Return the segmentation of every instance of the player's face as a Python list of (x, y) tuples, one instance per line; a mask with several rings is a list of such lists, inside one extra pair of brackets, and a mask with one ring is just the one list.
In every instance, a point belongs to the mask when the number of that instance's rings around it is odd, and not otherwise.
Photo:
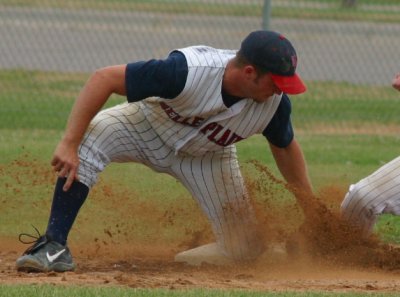
[(243, 70), (245, 82), (244, 80), (240, 85), (242, 92), (245, 96), (242, 97), (252, 98), (255, 101), (260, 102), (264, 102), (268, 100), (272, 96), (275, 94), (281, 94), (280, 89), (276, 86), (271, 77), (270, 73), (262, 74), (258, 74), (255, 68), (251, 66), (246, 66)]
[(275, 94), (280, 94), (282, 93), (280, 89), (276, 86), (272, 79), (270, 74), (268, 73), (266, 74), (260, 75), (253, 79), (252, 84), (252, 93), (253, 93), (251, 97), (252, 99), (258, 102), (263, 102), (267, 101), (269, 97), (273, 96)]

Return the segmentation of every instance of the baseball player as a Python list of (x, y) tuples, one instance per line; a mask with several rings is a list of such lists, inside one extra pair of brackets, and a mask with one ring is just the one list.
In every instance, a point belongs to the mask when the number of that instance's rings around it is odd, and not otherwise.
[[(364, 237), (368, 237), (372, 232), (378, 216), (381, 214), (387, 214), (400, 215), (400, 157), (398, 157), (383, 166), (370, 175), (364, 178), (355, 184), (351, 185), (341, 205), (341, 211), (343, 218), (349, 221), (355, 226), (360, 228)], [(393, 78), (392, 85), (396, 89), (400, 91), (400, 73)]]
[[(169, 174), (178, 180), (187, 188), (209, 220), (217, 242), (177, 254), (176, 261), (190, 262), (189, 258), (219, 264), (234, 263), (256, 259), (265, 248), (256, 227), (257, 223), (242, 177), (237, 158), (235, 143), (261, 132), (266, 138), (279, 169), (290, 185), (300, 190), (297, 194), (311, 195), (312, 191), (303, 154), (294, 136), (290, 118), (291, 104), (287, 94), (301, 94), (307, 89), (296, 72), (297, 56), (294, 48), (288, 39), (276, 32), (260, 30), (251, 33), (242, 41), (240, 51), (219, 49), (201, 45), (174, 50), (165, 59), (144, 61), (112, 66), (97, 70), (89, 79), (78, 96), (70, 114), (64, 136), (56, 148), (51, 164), (58, 173), (47, 230), (16, 262), (17, 269), (25, 271), (68, 271), (76, 268), (66, 242), (68, 235), (80, 208), (97, 180), (98, 176), (110, 162), (136, 162), (144, 164), (158, 172)], [(127, 103), (99, 111), (112, 93), (127, 96)]]

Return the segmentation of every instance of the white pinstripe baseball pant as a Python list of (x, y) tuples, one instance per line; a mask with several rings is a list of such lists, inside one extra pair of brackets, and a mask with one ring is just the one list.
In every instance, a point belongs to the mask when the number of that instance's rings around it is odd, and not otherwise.
[(342, 203), (341, 208), (343, 217), (361, 228), (365, 236), (369, 235), (372, 231), (378, 215), (383, 214), (389, 214), (400, 215), (400, 157), (398, 157), (386, 164), (370, 175), (351, 186)]
[(225, 251), (227, 256), (239, 260), (255, 259), (263, 250), (263, 243), (256, 230), (256, 221), (252, 207), (246, 192), (236, 156), (236, 150), (234, 146), (227, 147), (215, 152), (210, 152), (202, 156), (193, 156), (182, 154), (175, 155), (174, 150), (167, 146), (155, 132), (143, 113), (140, 103), (126, 103), (102, 111), (94, 118), (89, 127), (79, 150), (80, 163), (78, 174), (80, 181), (90, 187), (96, 183), (98, 174), (111, 162), (136, 162), (144, 164), (158, 172), (167, 173), (179, 180), (189, 191), (197, 201), (211, 223), (218, 245)]

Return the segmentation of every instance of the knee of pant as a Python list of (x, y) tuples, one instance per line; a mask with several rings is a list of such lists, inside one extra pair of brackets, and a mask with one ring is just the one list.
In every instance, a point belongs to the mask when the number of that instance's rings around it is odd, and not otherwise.
[(244, 261), (249, 261), (257, 259), (265, 250), (265, 248), (264, 244), (261, 240), (257, 240), (250, 245), (245, 248), (238, 256), (238, 259)]
[(357, 208), (358, 208), (365, 203), (365, 196), (361, 188), (356, 184), (357, 185), (351, 185), (342, 202), (340, 206), (340, 208), (342, 215), (344, 215), (350, 211), (352, 211)]
[(86, 175), (78, 174), (79, 182), (83, 183), (84, 184), (90, 189), (97, 183), (97, 174), (96, 176), (92, 176), (85, 174)]
[(80, 182), (91, 188), (96, 184), (98, 179), (98, 175), (103, 169), (96, 166), (93, 163), (84, 161), (85, 160), (81, 160), (78, 170), (78, 177)]
[(352, 199), (352, 195), (350, 190), (349, 192), (347, 192), (340, 206), (340, 212), (342, 217), (347, 217), (348, 215), (348, 211), (350, 207), (351, 202), (350, 202)]
[(341, 206), (341, 216), (345, 219), (361, 225), (365, 224), (368, 222), (375, 220), (376, 215), (382, 212), (382, 207), (378, 205), (369, 199), (366, 198), (366, 196), (359, 192), (347, 193), (344, 201)]
[(255, 259), (263, 253), (265, 249), (264, 243), (260, 236), (248, 236), (245, 238), (230, 238), (229, 241), (225, 239), (225, 242), (218, 242), (219, 246), (225, 251), (226, 256), (235, 260), (236, 261), (250, 261)]
[(234, 247), (226, 247), (225, 249), (226, 255), (234, 260), (239, 262), (246, 261), (251, 261), (257, 259), (262, 253), (265, 250), (263, 246), (259, 243), (257, 243), (257, 244), (250, 247), (243, 247), (238, 246)]

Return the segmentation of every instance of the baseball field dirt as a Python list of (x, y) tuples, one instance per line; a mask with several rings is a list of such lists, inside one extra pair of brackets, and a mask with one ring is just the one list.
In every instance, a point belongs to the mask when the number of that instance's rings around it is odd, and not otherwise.
[[(314, 210), (305, 215), (299, 208), (294, 200), (275, 201), (272, 197), (279, 198), (282, 187), (274, 186), (272, 193), (263, 192), (272, 185), (265, 184), (266, 177), (263, 182), (251, 181), (249, 185), (253, 192), (258, 192), (256, 207), (267, 246), (271, 244), (287, 249), (284, 254), (281, 249), (270, 249), (256, 262), (227, 267), (217, 267), (210, 265), (194, 267), (172, 261), (176, 253), (189, 248), (212, 241), (212, 235), (204, 218), (192, 201), (186, 198), (169, 204), (168, 209), (151, 200), (147, 201), (135, 199), (133, 190), (100, 180), (96, 190), (91, 193), (92, 202), (81, 211), (80, 217), (70, 235), (70, 246), (77, 268), (75, 272), (61, 273), (23, 273), (15, 270), (15, 261), (28, 246), (18, 242), (18, 234), (4, 235), (0, 237), (0, 284), (36, 284), (118, 286), (137, 288), (152, 288), (183, 289), (198, 288), (239, 289), (261, 291), (273, 291), (390, 292), (398, 291), (400, 287), (400, 251), (394, 246), (381, 242), (379, 238), (361, 239), (358, 232), (339, 219), (338, 210), (345, 188), (333, 185), (320, 190), (318, 200), (312, 201), (308, 207)], [(23, 221), (30, 217), (17, 212), (21, 205), (29, 203), (31, 198), (21, 194), (28, 185), (33, 186), (45, 183), (52, 185), (54, 175), (47, 164), (25, 158), (0, 167), (0, 175), (7, 178), (5, 195), (2, 199), (2, 215), (13, 212)], [(41, 222), (46, 220), (51, 198), (45, 198), (28, 205), (32, 212), (37, 212)], [(138, 236), (137, 228), (153, 231), (147, 236)], [(185, 228), (183, 221), (191, 222), (191, 228)], [(137, 225), (139, 221), (147, 225), (147, 229)], [(24, 227), (34, 222), (26, 221)], [(91, 224), (101, 224), (94, 229)], [(107, 210), (104, 214), (99, 209)], [(274, 184), (278, 181), (269, 180)]]

